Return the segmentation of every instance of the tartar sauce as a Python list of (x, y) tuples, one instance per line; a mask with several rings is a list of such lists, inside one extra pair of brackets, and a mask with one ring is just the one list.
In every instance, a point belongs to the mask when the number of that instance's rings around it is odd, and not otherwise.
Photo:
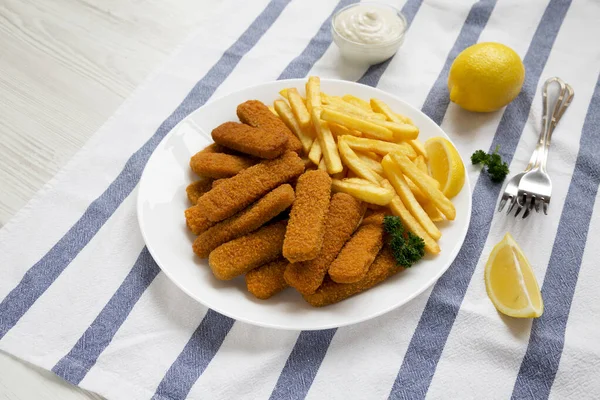
[(397, 39), (404, 30), (404, 23), (398, 16), (394, 10), (385, 8), (375, 7), (366, 4), (352, 7), (340, 13), (335, 20), (335, 28), (340, 35), (349, 40), (363, 44), (383, 44)]

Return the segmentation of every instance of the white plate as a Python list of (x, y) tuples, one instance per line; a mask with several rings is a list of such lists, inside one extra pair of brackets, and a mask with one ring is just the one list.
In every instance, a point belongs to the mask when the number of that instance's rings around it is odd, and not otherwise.
[[(193, 236), (185, 226), (184, 210), (189, 207), (185, 187), (196, 178), (189, 168), (189, 160), (191, 156), (212, 142), (211, 130), (223, 122), (236, 120), (236, 105), (250, 99), (258, 99), (271, 105), (281, 89), (294, 86), (303, 92), (305, 79), (270, 82), (236, 92), (209, 103), (191, 114), (174, 128), (162, 141), (152, 155), (142, 175), (138, 196), (138, 217), (141, 231), (148, 249), (164, 273), (189, 296), (218, 312), (238, 320), (262, 326), (282, 329), (309, 330), (332, 328), (360, 322), (381, 315), (406, 303), (432, 285), (448, 268), (457, 254), (465, 238), (471, 214), (470, 184), (467, 176), (462, 192), (453, 200), (457, 211), (456, 219), (440, 227), (443, 235), (439, 242), (442, 252), (436, 257), (428, 256), (411, 268), (398, 274), (373, 289), (334, 305), (322, 308), (314, 308), (305, 303), (296, 291), (288, 289), (268, 300), (258, 300), (247, 292), (243, 277), (224, 282), (214, 278), (206, 261), (195, 256), (192, 251)], [(425, 140), (434, 136), (448, 137), (435, 123), (424, 114), (396, 97), (377, 89), (352, 82), (322, 79), (321, 84), (324, 92), (334, 95), (352, 94), (365, 99), (376, 97), (386, 102), (396, 111), (410, 117), (420, 129), (420, 140)]]

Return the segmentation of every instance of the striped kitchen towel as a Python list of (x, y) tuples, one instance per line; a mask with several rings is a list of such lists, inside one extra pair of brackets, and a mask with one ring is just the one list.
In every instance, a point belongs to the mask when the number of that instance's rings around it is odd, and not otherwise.
[[(600, 3), (595, 0), (459, 0), (398, 0), (410, 24), (404, 45), (392, 60), (368, 69), (343, 62), (330, 38), (330, 15), (353, 0), (226, 0), (212, 3), (200, 32), (180, 49), (155, 76), (140, 88), (41, 192), (0, 231), (0, 349), (54, 372), (68, 381), (111, 399), (415, 399), (598, 398), (600, 394), (600, 270), (600, 210), (595, 208), (600, 180)], [(276, 79), (305, 77), (309, 74), (358, 81), (391, 92), (423, 110), (451, 136), (464, 158), (477, 149), (493, 149), (498, 145), (513, 172), (523, 169), (536, 142), (541, 112), (540, 86), (547, 77), (558, 76), (575, 87), (576, 97), (555, 133), (548, 166), (555, 186), (549, 216), (533, 215), (526, 223), (494, 212), (501, 188), (468, 164), (472, 184), (473, 212), (465, 244), (447, 273), (431, 288), (405, 306), (373, 320), (344, 328), (307, 332), (278, 331), (240, 323), (195, 303), (168, 280), (148, 254), (137, 226), (135, 199), (140, 175), (152, 151), (171, 128), (207, 101), (246, 86)], [(490, 114), (471, 114), (449, 103), (446, 82), (451, 61), (465, 47), (483, 41), (499, 41), (515, 49), (525, 61), (526, 78), (522, 93), (506, 109)], [(546, 313), (534, 321), (505, 318), (497, 313), (485, 293), (482, 268), (491, 249), (508, 230), (525, 249), (542, 287)]]

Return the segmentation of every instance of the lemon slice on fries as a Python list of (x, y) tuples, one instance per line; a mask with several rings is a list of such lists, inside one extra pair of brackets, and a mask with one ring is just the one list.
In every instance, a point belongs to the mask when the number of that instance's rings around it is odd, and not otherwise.
[(440, 188), (446, 197), (451, 198), (457, 195), (463, 187), (465, 180), (465, 171), (463, 162), (458, 152), (451, 142), (444, 138), (440, 137), (435, 137), (425, 141), (425, 147), (428, 157), (428, 165), (432, 177), (440, 183)]
[(511, 235), (507, 233), (501, 241), (493, 248), (485, 268), (485, 282), (488, 295), (497, 310), (506, 315), (519, 318), (530, 318), (542, 316), (543, 310), (543, 302), (540, 289), (530, 264), (520, 248)]

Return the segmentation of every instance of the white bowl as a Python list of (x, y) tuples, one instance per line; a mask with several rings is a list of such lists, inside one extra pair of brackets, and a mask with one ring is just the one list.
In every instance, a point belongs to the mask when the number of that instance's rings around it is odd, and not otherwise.
[[(338, 11), (333, 17), (331, 21), (331, 28), (333, 40), (340, 50), (342, 56), (352, 62), (372, 65), (380, 63), (388, 59), (393, 56), (404, 42), (404, 37), (408, 23), (401, 11), (390, 5), (384, 3), (372, 2), (359, 2), (345, 7)], [(403, 28), (398, 36), (385, 43), (377, 44), (366, 44), (353, 41), (343, 36), (336, 28), (336, 20), (339, 15), (350, 8), (366, 6), (364, 5), (393, 11), (403, 23)]]

